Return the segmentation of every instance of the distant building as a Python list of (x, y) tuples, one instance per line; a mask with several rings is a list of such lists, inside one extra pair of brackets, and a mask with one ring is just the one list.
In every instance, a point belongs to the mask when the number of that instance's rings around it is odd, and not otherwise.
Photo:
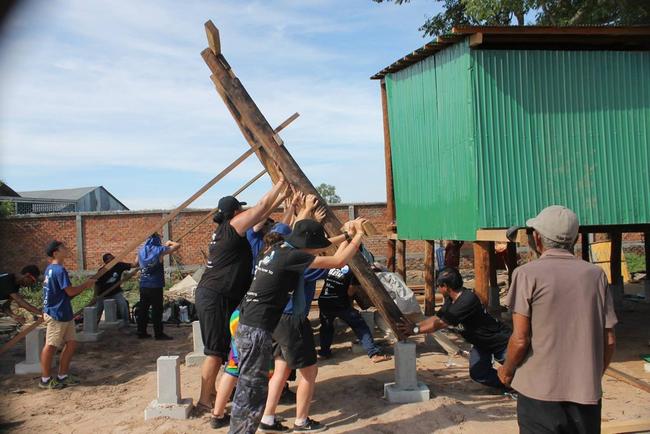
[(127, 210), (129, 209), (102, 186), (67, 189), (32, 191), (27, 191), (16, 193), (20, 196), (14, 196), (10, 194), (11, 189), (3, 184), (8, 190), (0, 192), (0, 201), (7, 201), (15, 203), (15, 214), (70, 212), (113, 211)]

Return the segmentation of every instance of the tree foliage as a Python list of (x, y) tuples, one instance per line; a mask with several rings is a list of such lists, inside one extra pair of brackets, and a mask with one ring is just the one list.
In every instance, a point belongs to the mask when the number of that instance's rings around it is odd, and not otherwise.
[[(650, 0), (437, 0), (436, 3), (443, 3), (443, 11), (428, 18), (419, 29), (425, 37), (449, 33), (454, 26), (465, 25), (521, 25), (530, 24), (564, 26), (571, 25), (634, 25), (650, 23)], [(408, 3), (412, 0), (372, 0), (377, 3), (392, 2), (398, 4)], [(535, 19), (531, 22), (525, 22), (527, 16)]]
[(323, 198), (328, 204), (334, 204), (341, 203), (341, 199), (336, 193), (336, 187), (325, 183), (321, 183), (316, 189)]

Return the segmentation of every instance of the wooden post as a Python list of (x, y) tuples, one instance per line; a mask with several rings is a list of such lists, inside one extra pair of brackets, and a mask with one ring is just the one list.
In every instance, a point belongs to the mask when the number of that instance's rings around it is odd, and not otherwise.
[(496, 258), (495, 242), (489, 240), (488, 245), (488, 257), (489, 261), (488, 265), (489, 275), (489, 310), (495, 314), (499, 312), (500, 304), (499, 293), (499, 289), (497, 281)]
[(610, 235), (611, 244), (610, 261), (611, 284), (612, 294), (614, 301), (614, 305), (617, 315), (622, 311), (624, 294), (623, 281), (621, 266), (622, 232), (612, 232)]
[(436, 288), (435, 275), (435, 242), (431, 240), (425, 241), (424, 266), (424, 283), (425, 305), (425, 316), (431, 316), (435, 314), (435, 292)]
[(404, 240), (397, 240), (397, 260), (396, 271), (402, 278), (406, 282), (406, 241)]
[(647, 274), (650, 272), (650, 231), (644, 231), (644, 244), (645, 264), (645, 268), (646, 276), (644, 285), (645, 287), (645, 302), (650, 304), (650, 275)]
[(512, 275), (514, 271), (518, 264), (517, 251), (517, 244), (514, 242), (507, 242), (506, 259), (506, 264), (508, 275), (508, 284), (510, 284), (512, 279)]
[(490, 275), (489, 242), (485, 241), (476, 241), (473, 243), (475, 282), (475, 293), (479, 298), (484, 306), (488, 306), (489, 300)]
[[(330, 236), (340, 234), (342, 224), (320, 195), (284, 146), (282, 141), (270, 126), (240, 81), (234, 74), (224, 57), (212, 47), (204, 50), (201, 54), (212, 73), (212, 79), (234, 118), (242, 128), (242, 132), (251, 145), (261, 143), (266, 158), (259, 158), (272, 177), (271, 165), (273, 161), (280, 169), (289, 183), (306, 194), (314, 194), (325, 208), (326, 214), (322, 224)], [(358, 252), (348, 264), (362, 287), (398, 338), (406, 338), (397, 326), (401, 321), (406, 320), (362, 255)], [(206, 28), (209, 38), (218, 39), (218, 35), (213, 32), (214, 25), (208, 21)]]
[(581, 255), (583, 260), (587, 262), (590, 262), (590, 251), (589, 234), (585, 232), (584, 232), (580, 234), (581, 240)]
[[(380, 85), (382, 112), (384, 143), (385, 159), (386, 187), (388, 231), (389, 234), (396, 233), (396, 217), (394, 197), (394, 188), (392, 168), (392, 155), (388, 109), (386, 87), (384, 79), (381, 79)], [(391, 271), (395, 272), (396, 252), (396, 242), (394, 238), (389, 236), (387, 240), (386, 260), (387, 264), (387, 268)]]

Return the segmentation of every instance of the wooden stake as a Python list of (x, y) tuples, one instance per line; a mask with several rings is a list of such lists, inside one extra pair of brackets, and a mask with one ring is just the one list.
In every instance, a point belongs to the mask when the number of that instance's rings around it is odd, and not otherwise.
[(475, 283), (475, 293), (480, 299), (482, 304), (487, 307), (489, 302), (489, 282), (490, 278), (489, 261), (489, 242), (483, 241), (476, 241), (473, 243), (474, 259)]
[(581, 240), (581, 256), (584, 261), (589, 262), (590, 262), (590, 253), (589, 234), (584, 232), (580, 234)]
[(605, 372), (605, 374), (620, 381), (622, 381), (640, 389), (650, 394), (650, 384), (644, 381), (630, 375), (624, 372), (610, 366)]
[[(212, 78), (218, 91), (223, 98), (245, 137), (251, 145), (260, 143), (264, 151), (257, 154), (265, 168), (271, 173), (271, 161), (275, 162), (280, 168), (288, 182), (306, 194), (314, 194), (325, 208), (326, 214), (323, 224), (327, 233), (331, 236), (339, 234), (341, 223), (302, 171), (289, 152), (278, 140), (277, 134), (273, 130), (239, 80), (231, 74), (231, 70), (222, 55), (215, 56), (212, 50), (206, 49), (201, 54), (212, 73)], [(407, 321), (398, 308), (361, 254), (357, 253), (349, 263), (351, 269), (364, 290), (380, 313), (386, 320), (395, 334), (401, 339), (406, 338), (397, 326), (400, 321)], [(206, 31), (210, 31), (211, 26), (206, 24)]]
[(436, 287), (435, 282), (435, 245), (434, 241), (429, 240), (425, 241), (424, 266), (424, 281), (425, 309), (425, 316), (431, 316), (435, 314), (435, 291)]
[(402, 278), (406, 282), (406, 241), (404, 240), (396, 240), (397, 248), (397, 256), (396, 271)]
[[(380, 83), (383, 130), (384, 140), (386, 184), (387, 214), (389, 233), (396, 233), (395, 217), (394, 188), (392, 166), (392, 153), (387, 99), (386, 86), (383, 78)], [(395, 272), (396, 248), (396, 241), (388, 236), (386, 254), (387, 268), (391, 271)]]

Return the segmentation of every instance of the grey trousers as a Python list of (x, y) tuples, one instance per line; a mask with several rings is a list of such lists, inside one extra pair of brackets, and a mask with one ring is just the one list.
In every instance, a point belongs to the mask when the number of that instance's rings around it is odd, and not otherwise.
[(243, 324), (239, 324), (235, 336), (235, 344), (239, 357), (239, 377), (232, 405), (229, 434), (254, 434), (259, 426), (264, 410), (268, 392), (269, 368), (273, 360), (272, 353), (272, 338), (270, 332)]

